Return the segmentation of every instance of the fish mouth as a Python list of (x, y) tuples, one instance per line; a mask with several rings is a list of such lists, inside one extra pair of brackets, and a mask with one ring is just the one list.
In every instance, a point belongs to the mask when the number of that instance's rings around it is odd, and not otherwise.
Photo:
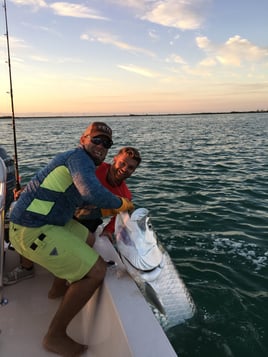
[(121, 259), (122, 257), (123, 256), (124, 260), (126, 260), (131, 266), (132, 267), (136, 270), (144, 273), (149, 273), (153, 271), (158, 268), (160, 268), (160, 264), (157, 265), (150, 269), (143, 269), (138, 267), (131, 262), (128, 258), (124, 256), (120, 254), (121, 255)]
[(118, 247), (118, 249), (122, 258), (122, 255), (131, 265), (134, 268), (139, 271), (148, 272), (153, 270), (159, 266), (160, 266), (163, 259), (163, 254), (160, 249), (156, 246), (151, 247), (147, 250), (145, 254), (140, 252), (141, 251), (137, 251), (135, 245), (128, 245), (130, 244), (125, 245), (125, 244), (121, 242), (121, 246)]

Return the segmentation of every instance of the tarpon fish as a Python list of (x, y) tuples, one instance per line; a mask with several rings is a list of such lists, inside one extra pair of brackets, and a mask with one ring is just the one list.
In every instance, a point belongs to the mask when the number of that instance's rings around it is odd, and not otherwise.
[(169, 255), (159, 242), (151, 223), (148, 210), (144, 208), (137, 208), (130, 216), (127, 211), (119, 213), (116, 218), (115, 229), (115, 235), (117, 244), (117, 248), (123, 262), (128, 272), (134, 280), (143, 294), (162, 326), (167, 329), (176, 325), (180, 324), (193, 317), (196, 309), (193, 301), (186, 287), (174, 265)]

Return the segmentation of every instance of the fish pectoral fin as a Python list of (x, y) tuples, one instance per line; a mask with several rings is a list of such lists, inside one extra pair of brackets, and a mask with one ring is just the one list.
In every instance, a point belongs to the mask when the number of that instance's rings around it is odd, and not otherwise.
[(155, 291), (152, 286), (148, 283), (146, 281), (145, 286), (145, 294), (146, 298), (155, 308), (159, 310), (159, 312), (163, 314), (164, 315), (166, 315), (166, 313), (162, 303), (161, 302), (160, 298), (157, 295)]

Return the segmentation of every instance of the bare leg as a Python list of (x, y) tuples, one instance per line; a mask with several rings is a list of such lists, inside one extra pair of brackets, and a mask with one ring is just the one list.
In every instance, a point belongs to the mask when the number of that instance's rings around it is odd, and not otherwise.
[(31, 269), (33, 266), (33, 262), (25, 257), (24, 256), (20, 256), (20, 262), (22, 267), (26, 269)]
[(66, 332), (67, 327), (76, 314), (77, 314), (92, 296), (97, 289), (101, 284), (104, 278), (106, 270), (106, 264), (100, 256), (93, 267), (83, 279), (70, 285), (50, 325), (47, 333), (43, 341), (44, 347), (48, 350), (66, 357), (76, 357), (81, 355), (87, 348), (87, 346), (76, 342), (69, 337)]
[[(48, 298), (51, 299), (56, 299), (56, 298), (64, 296), (69, 286), (66, 280), (65, 279), (61, 279), (57, 277), (55, 277), (52, 285), (48, 293)], [(89, 246), (93, 247), (94, 243), (95, 243), (95, 238), (94, 236), (90, 231), (86, 241), (86, 242)], [(24, 258), (25, 259), (27, 264), (28, 259)], [(30, 261), (29, 261), (30, 263), (32, 262)]]
[(51, 299), (55, 299), (64, 296), (69, 286), (68, 282), (64, 279), (61, 279), (57, 277), (55, 277), (52, 285), (48, 293), (48, 298)]
[(95, 242), (95, 237), (93, 233), (89, 232), (89, 234), (86, 242), (90, 247), (94, 247), (93, 246)]

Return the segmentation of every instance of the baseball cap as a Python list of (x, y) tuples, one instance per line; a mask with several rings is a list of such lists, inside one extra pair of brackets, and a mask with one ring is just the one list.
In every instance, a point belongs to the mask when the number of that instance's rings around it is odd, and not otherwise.
[(105, 136), (109, 138), (110, 139), (112, 139), (112, 130), (106, 123), (102, 122), (92, 122), (85, 130), (83, 134), (83, 136), (85, 136), (90, 135), (91, 137), (100, 136)]

